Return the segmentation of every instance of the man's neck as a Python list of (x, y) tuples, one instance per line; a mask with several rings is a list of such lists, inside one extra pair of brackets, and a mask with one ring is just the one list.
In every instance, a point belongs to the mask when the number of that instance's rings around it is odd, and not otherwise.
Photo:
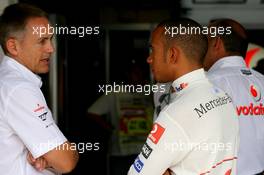
[(177, 69), (177, 73), (175, 75), (175, 79), (173, 80), (175, 80), (182, 76), (191, 72), (198, 69), (202, 68), (202, 65), (195, 64), (197, 65), (193, 65), (185, 66), (185, 67), (178, 70)]

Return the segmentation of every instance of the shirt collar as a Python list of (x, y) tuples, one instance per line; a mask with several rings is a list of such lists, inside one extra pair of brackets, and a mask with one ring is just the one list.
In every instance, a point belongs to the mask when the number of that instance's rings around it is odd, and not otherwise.
[(4, 62), (8, 65), (13, 67), (15, 69), (20, 72), (22, 76), (31, 82), (35, 84), (40, 87), (42, 86), (42, 82), (40, 76), (39, 76), (36, 74), (35, 74), (23, 65), (18, 62), (14, 59), (10, 57), (6, 56), (5, 55), (2, 61), (3, 64)]
[(212, 67), (208, 70), (208, 72), (216, 70), (220, 68), (229, 67), (235, 67), (233, 66), (240, 67), (246, 67), (245, 61), (244, 61), (243, 57), (239, 56), (226, 56), (228, 57), (224, 57), (215, 62)]
[(202, 79), (205, 79), (206, 78), (204, 69), (202, 68), (200, 69), (198, 69), (188, 73), (180, 77), (174, 81), (173, 80), (172, 86), (176, 93), (177, 92), (178, 92), (184, 89), (189, 86), (192, 82)]

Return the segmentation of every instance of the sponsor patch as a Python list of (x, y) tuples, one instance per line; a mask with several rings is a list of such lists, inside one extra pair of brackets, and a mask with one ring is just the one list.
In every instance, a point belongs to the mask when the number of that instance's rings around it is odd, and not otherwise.
[(142, 148), (141, 152), (143, 156), (147, 159), (148, 159), (148, 158), (152, 152), (152, 148), (146, 143), (145, 143)]
[(260, 101), (261, 97), (261, 94), (259, 88), (255, 85), (251, 85), (250, 88), (250, 93), (256, 102)]
[(148, 138), (155, 144), (159, 143), (158, 142), (165, 130), (165, 128), (163, 128), (160, 124), (156, 123), (154, 123), (152, 130), (149, 135)]
[(264, 115), (264, 107), (262, 103), (258, 104), (260, 105), (255, 105), (252, 103), (251, 102), (249, 106), (237, 106), (236, 108), (238, 116), (243, 115), (247, 115), (262, 116)]
[(143, 162), (138, 158), (140, 157), (137, 157), (133, 165), (135, 169), (138, 173), (140, 173), (144, 165)]
[(47, 113), (49, 112), (46, 112), (44, 113), (39, 116), (38, 117), (43, 121), (47, 120), (46, 119)]
[[(254, 104), (255, 103), (251, 103), (248, 105), (244, 105), (238, 106), (236, 107), (237, 111), (237, 113), (239, 116), (242, 115), (246, 116), (246, 115), (263, 116), (264, 114), (264, 107), (262, 103)], [(261, 99), (261, 92), (258, 87), (259, 86), (254, 85), (250, 85), (249, 90), (250, 95), (251, 95), (255, 102), (259, 102)]]
[(45, 110), (45, 107), (40, 105), (41, 104), (37, 104), (37, 108), (33, 110), (35, 111), (33, 112), (38, 112), (43, 110), (44, 108)]
[(223, 105), (225, 105), (232, 102), (232, 100), (230, 96), (226, 93), (225, 96), (222, 96), (215, 99), (213, 99), (205, 103), (200, 103), (200, 105), (194, 108), (194, 110), (197, 114), (199, 118), (200, 118), (209, 111)]
[(182, 90), (188, 86), (188, 83), (182, 83), (177, 87), (175, 87), (175, 90), (178, 92)]
[(241, 69), (241, 73), (245, 75), (251, 75), (252, 74), (250, 70), (246, 69)]

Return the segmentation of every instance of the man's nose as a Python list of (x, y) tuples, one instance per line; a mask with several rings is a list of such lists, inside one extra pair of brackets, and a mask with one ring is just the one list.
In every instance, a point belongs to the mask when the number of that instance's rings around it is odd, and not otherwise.
[(47, 52), (49, 53), (53, 53), (55, 49), (53, 44), (54, 43), (50, 42), (47, 47)]

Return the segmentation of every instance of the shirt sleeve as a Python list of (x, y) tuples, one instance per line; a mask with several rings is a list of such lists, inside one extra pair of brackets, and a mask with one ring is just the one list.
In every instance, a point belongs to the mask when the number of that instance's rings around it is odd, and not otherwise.
[(181, 127), (165, 112), (161, 112), (160, 115), (154, 124), (153, 128), (148, 137), (146, 142), (143, 146), (141, 152), (138, 156), (129, 170), (128, 175), (161, 175), (169, 168), (173, 166), (179, 162), (187, 155), (190, 150), (188, 147), (188, 141), (187, 137)]
[(30, 85), (22, 85), (15, 88), (7, 100), (7, 108), (6, 106), (5, 116), (9, 125), (14, 131), (14, 132), (21, 140), (32, 154), (34, 158), (39, 157), (51, 150), (62, 144), (67, 140), (61, 132), (53, 120), (51, 112), (47, 106), (45, 99), (41, 91), (38, 87), (33, 87)]

